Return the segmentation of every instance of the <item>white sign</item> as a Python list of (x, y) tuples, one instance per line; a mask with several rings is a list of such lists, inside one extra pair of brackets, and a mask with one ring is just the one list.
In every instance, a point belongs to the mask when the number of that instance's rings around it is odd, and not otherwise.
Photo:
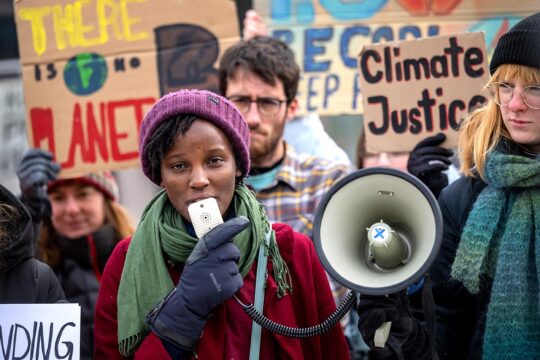
[(0, 359), (80, 359), (80, 326), (81, 312), (79, 304), (61, 303), (63, 304), (14, 304), (0, 305)]

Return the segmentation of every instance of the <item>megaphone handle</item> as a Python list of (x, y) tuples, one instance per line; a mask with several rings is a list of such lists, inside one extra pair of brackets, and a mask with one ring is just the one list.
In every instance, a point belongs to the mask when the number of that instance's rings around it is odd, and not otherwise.
[(391, 327), (391, 322), (385, 322), (375, 331), (374, 338), (374, 344), (376, 347), (383, 348), (385, 345), (389, 335)]

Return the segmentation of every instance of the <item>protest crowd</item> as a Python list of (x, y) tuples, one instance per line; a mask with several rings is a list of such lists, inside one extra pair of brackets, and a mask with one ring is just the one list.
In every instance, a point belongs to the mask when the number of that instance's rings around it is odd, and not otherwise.
[[(75, 107), (73, 129), (79, 140), (52, 145), (47, 108), (32, 112), (30, 144), (15, 166), (19, 192), (0, 184), (0, 358), (19, 358), (46, 353), (61, 359), (61, 342), (45, 344), (43, 325), (27, 331), (28, 343), (18, 348), (24, 325), (9, 325), (3, 305), (79, 305), (77, 349), (66, 351), (83, 359), (353, 359), (537, 359), (540, 353), (540, 72), (540, 11), (523, 16), (500, 34), (488, 59), (482, 37), (457, 33), (434, 41), (432, 56), (407, 57), (416, 41), (370, 45), (359, 54), (358, 81), (364, 97), (364, 122), (352, 157), (331, 137), (317, 112), (305, 112), (300, 102), (303, 67), (289, 43), (270, 31), (262, 15), (238, 1), (240, 38), (221, 49), (211, 75), (193, 68), (176, 70), (200, 80), (199, 86), (183, 86), (182, 79), (160, 77), (160, 96), (135, 98), (136, 88), (126, 89), (132, 100)], [(433, 249), (413, 276), (407, 276), (416, 250), (427, 246), (404, 241), (397, 266), (378, 263), (379, 254), (394, 251), (395, 240), (418, 230), (406, 223), (402, 234), (377, 217), (375, 225), (351, 222), (351, 231), (325, 223), (332, 199), (349, 202), (340, 192), (371, 175), (390, 174), (408, 182), (433, 209)], [(123, 196), (139, 196), (119, 186), (115, 168), (94, 159), (90, 167), (77, 167), (77, 161), (92, 159), (92, 151), (136, 165), (156, 190), (137, 217), (122, 202)], [(331, 264), (331, 253), (338, 251), (332, 241), (352, 232), (361, 264)], [(128, 130), (111, 125), (115, 106), (128, 106), (134, 114)], [(181, 69), (184, 56), (201, 63), (207, 61), (205, 53), (185, 49), (172, 63)], [(154, 32), (163, 53), (173, 46), (165, 25)], [(380, 211), (379, 205), (368, 203), (343, 217), (365, 219), (364, 213)], [(190, 33), (182, 27), (174, 42), (196, 34), (209, 50), (212, 39), (203, 31)], [(403, 108), (402, 83), (417, 81), (417, 88), (406, 88), (416, 107)], [(369, 271), (398, 278), (382, 285), (370, 282)], [(144, 41), (143, 35), (118, 27), (115, 36)], [(368, 269), (366, 284), (355, 284), (348, 273)], [(21, 10), (20, 16), (37, 28), (37, 13)], [(470, 80), (457, 92), (445, 84), (466, 77)], [(50, 13), (57, 27), (61, 16), (52, 8), (39, 13), (43, 21)], [(127, 137), (136, 137), (133, 152), (118, 146)], [(105, 152), (105, 132), (117, 143)], [(391, 132), (408, 133), (406, 146)], [(93, 96), (71, 83), (80, 96)], [(45, 44), (36, 40), (32, 45), (45, 51)], [(444, 100), (456, 93), (465, 99)], [(388, 222), (400, 230), (399, 219)], [(427, 228), (431, 219), (419, 219)], [(400, 196), (398, 188), (389, 195)]]

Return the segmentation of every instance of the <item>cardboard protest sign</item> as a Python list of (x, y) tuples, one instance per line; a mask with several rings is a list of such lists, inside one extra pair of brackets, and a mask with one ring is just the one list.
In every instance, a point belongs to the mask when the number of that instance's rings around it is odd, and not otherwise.
[(385, 42), (480, 31), (484, 32), (488, 51), (492, 51), (499, 37), (522, 18), (540, 10), (539, 0), (521, 0), (518, 7), (514, 2), (506, 0), (479, 1), (475, 0), (288, 0), (253, 0), (254, 7), (264, 18), (271, 36), (281, 39), (290, 46), (301, 69), (302, 75), (298, 90), (299, 113), (314, 112), (321, 115), (362, 114), (362, 90), (359, 85), (357, 60), (358, 50), (367, 45)]
[(180, 88), (194, 88), (214, 90), (218, 89), (217, 62), (224, 50), (239, 40), (235, 2), (228, 0), (197, 0), (195, 7), (192, 0), (19, 0), (14, 3), (27, 117), (27, 127), (30, 146), (51, 150), (62, 167), (62, 176), (91, 171), (138, 166), (138, 139), (139, 127), (145, 113), (160, 96)]
[(81, 313), (79, 304), (74, 304), (64, 303), (60, 304), (0, 304), (0, 355), (5, 359), (80, 359), (80, 335), (81, 329), (80, 325)]
[(359, 80), (363, 95), (364, 119), (364, 128), (368, 153), (393, 152), (410, 151), (421, 139), (443, 131), (447, 136), (446, 146), (450, 147), (456, 144), (458, 126), (464, 114), (471, 108), (485, 101), (485, 94), (483, 88), (489, 79), (487, 56), (483, 34), (477, 32), (435, 37), (423, 39), (369, 45), (362, 48), (358, 60)]

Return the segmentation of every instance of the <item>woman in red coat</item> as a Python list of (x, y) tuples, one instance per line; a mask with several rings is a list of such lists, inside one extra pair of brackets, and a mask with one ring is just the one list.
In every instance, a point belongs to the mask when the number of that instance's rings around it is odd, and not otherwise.
[[(249, 170), (249, 130), (242, 116), (227, 99), (207, 91), (183, 90), (166, 95), (157, 102), (144, 119), (140, 134), (140, 153), (144, 174), (164, 189), (147, 206), (134, 236), (119, 243), (106, 266), (96, 307), (95, 328), (95, 354), (97, 359), (134, 358), (189, 359), (196, 355), (200, 359), (295, 359), (349, 359), (348, 348), (339, 323), (327, 333), (305, 339), (282, 336), (264, 329), (258, 334), (258, 327), (244, 311), (240, 303), (260, 303), (265, 316), (288, 327), (307, 327), (319, 324), (336, 309), (324, 270), (320, 264), (310, 239), (294, 231), (285, 224), (270, 225), (263, 209), (242, 182)], [(214, 198), (224, 221), (198, 240), (188, 209), (189, 205), (208, 198)], [(256, 292), (263, 301), (256, 301)]]

